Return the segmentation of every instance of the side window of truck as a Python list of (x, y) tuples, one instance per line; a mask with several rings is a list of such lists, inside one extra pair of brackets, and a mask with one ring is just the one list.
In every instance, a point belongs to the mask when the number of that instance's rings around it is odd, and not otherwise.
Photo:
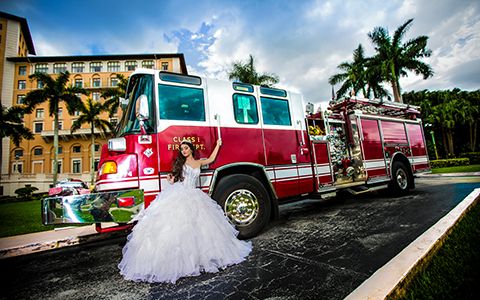
[(288, 102), (287, 100), (277, 99), (265, 97), (260, 97), (261, 101), (263, 121), (264, 125), (276, 125), (291, 126), (291, 118), (289, 110)]
[(233, 104), (235, 120), (237, 123), (244, 124), (258, 124), (258, 113), (256, 101), (255, 97), (251, 95), (241, 94), (237, 93), (233, 95)]
[(159, 101), (160, 119), (171, 120), (202, 121), (205, 121), (205, 109), (203, 89), (159, 84), (158, 88), (159, 90)]

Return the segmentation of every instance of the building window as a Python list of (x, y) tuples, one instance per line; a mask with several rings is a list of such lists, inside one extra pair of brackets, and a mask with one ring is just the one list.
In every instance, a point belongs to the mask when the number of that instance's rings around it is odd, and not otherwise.
[(58, 111), (58, 117), (61, 118), (63, 113), (63, 109), (61, 108), (59, 108)]
[(99, 163), (99, 159), (97, 158), (95, 159), (94, 160), (94, 171), (98, 171)]
[(81, 153), (81, 146), (73, 146), (72, 148), (72, 152), (75, 153)]
[(42, 89), (44, 86), (44, 85), (43, 81), (39, 81), (41, 80), (37, 81), (37, 87), (38, 89)]
[(38, 73), (48, 73), (48, 64), (36, 64), (35, 67), (35, 72)]
[(17, 174), (23, 173), (23, 162), (13, 162), (12, 167), (12, 173)]
[(27, 67), (25, 66), (19, 66), (18, 73), (18, 75), (26, 75), (27, 69)]
[(37, 122), (35, 123), (34, 124), (34, 132), (37, 133), (41, 133), (43, 129), (43, 123)]
[(19, 90), (23, 90), (26, 89), (26, 80), (19, 80), (18, 83), (18, 88)]
[(99, 101), (100, 99), (100, 94), (99, 92), (95, 92), (93, 93), (92, 94), (92, 100)]
[(36, 115), (35, 115), (37, 119), (43, 119), (44, 117), (44, 109), (37, 109), (36, 111)]
[[(58, 130), (62, 130), (63, 128), (63, 121), (59, 121), (58, 124)], [(54, 130), (55, 125), (54, 124), (54, 120), (52, 123), (52, 127)]]
[(145, 60), (147, 61), (142, 61), (142, 67), (145, 68), (153, 69), (154, 67), (154, 61), (152, 60)]
[(72, 162), (72, 173), (81, 173), (81, 160), (79, 159), (73, 159)]
[(24, 104), (25, 95), (17, 95), (17, 104)]
[(79, 78), (75, 79), (75, 87), (79, 87), (82, 88), (83, 86), (83, 79)]
[(84, 71), (84, 63), (82, 62), (75, 62), (77, 63), (72, 63), (72, 73), (83, 73)]
[(116, 127), (116, 126), (118, 123), (118, 119), (116, 118), (110, 118), (110, 120), (109, 120), (112, 126), (115, 127)]
[(96, 72), (102, 72), (102, 62), (91, 62), (90, 65), (90, 71), (91, 73)]
[(125, 70), (128, 71), (133, 71), (135, 70), (137, 66), (137, 62), (135, 61), (126, 61), (125, 64)]
[(118, 84), (118, 78), (114, 77), (110, 79), (110, 86), (112, 87), (116, 87)]
[(67, 68), (66, 63), (55, 63), (53, 67), (53, 73), (58, 74), (64, 72), (68, 71), (67, 70)]
[(161, 68), (163, 71), (167, 71), (169, 66), (169, 63), (167, 62), (162, 62), (161, 66), (163, 67)]
[(16, 159), (22, 157), (23, 157), (23, 149), (18, 149), (14, 151), (14, 156)]
[(60, 146), (58, 148), (58, 154), (62, 154), (63, 152), (63, 148), (64, 147)]
[(99, 78), (93, 78), (92, 81), (92, 86), (95, 87), (101, 87), (101, 79)]
[(95, 144), (94, 149), (95, 152), (98, 152), (100, 148), (100, 145), (99, 144)]
[[(57, 173), (62, 173), (63, 171), (62, 164), (62, 160), (57, 160)], [(52, 171), (54, 168), (54, 161), (52, 161)]]
[(39, 156), (37, 155), (42, 155), (43, 153), (43, 148), (37, 147), (39, 148), (34, 148), (34, 155)]
[(117, 60), (117, 62), (108, 62), (107, 65), (107, 71), (112, 72), (116, 72), (120, 71), (120, 64)]
[(80, 115), (80, 111), (76, 110), (74, 112), (74, 116), (79, 116)]

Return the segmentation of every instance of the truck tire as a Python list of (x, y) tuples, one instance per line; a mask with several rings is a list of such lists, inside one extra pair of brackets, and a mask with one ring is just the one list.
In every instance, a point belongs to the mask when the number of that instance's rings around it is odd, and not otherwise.
[(216, 200), (225, 212), (230, 222), (236, 227), (239, 232), (238, 238), (247, 239), (255, 236), (265, 227), (269, 220), (271, 209), (271, 203), (267, 192), (261, 182), (252, 176), (241, 174), (230, 175), (220, 180), (212, 198)]
[(392, 178), (390, 184), (390, 188), (393, 193), (397, 195), (404, 195), (408, 193), (411, 188), (411, 181), (412, 179), (410, 173), (404, 163), (398, 161), (394, 161), (392, 167)]

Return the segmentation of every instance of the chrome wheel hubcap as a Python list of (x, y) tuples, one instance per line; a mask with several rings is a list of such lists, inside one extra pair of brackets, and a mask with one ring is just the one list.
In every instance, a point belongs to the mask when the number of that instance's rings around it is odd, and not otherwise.
[(397, 174), (396, 179), (399, 187), (403, 190), (407, 188), (408, 184), (407, 175), (403, 169), (399, 169), (397, 172)]
[(257, 197), (250, 191), (245, 189), (236, 190), (229, 195), (226, 199), (224, 209), (228, 217), (233, 224), (240, 226), (245, 226), (251, 224), (255, 220), (258, 215), (259, 209), (259, 205)]

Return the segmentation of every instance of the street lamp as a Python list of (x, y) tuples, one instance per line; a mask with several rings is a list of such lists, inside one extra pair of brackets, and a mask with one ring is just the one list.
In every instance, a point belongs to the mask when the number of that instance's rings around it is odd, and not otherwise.
[(426, 123), (425, 122), (425, 127), (430, 129), (429, 131), (431, 136), (434, 149), (435, 153), (436, 160), (438, 160), (438, 153), (436, 145), (434, 133), (432, 124)]

